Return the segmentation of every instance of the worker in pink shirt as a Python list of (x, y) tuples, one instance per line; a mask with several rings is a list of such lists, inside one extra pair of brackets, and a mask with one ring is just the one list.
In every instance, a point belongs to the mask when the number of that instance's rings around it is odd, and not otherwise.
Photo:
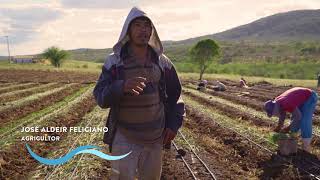
[[(312, 136), (312, 117), (317, 103), (318, 97), (317, 93), (311, 89), (299, 87), (295, 87), (288, 90), (278, 96), (273, 100), (269, 100), (264, 104), (264, 108), (267, 113), (269, 117), (275, 116), (279, 117), (278, 126), (273, 131), (280, 132), (288, 132), (290, 131), (295, 133), (301, 130), (301, 134), (303, 143), (303, 150), (310, 152), (310, 147)], [(291, 122), (289, 126), (282, 128), (286, 117), (286, 111), (292, 114), (291, 118)]]

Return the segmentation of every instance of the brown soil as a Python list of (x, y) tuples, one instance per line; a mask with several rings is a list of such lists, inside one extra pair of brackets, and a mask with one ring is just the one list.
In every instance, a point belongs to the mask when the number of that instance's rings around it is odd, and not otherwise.
[(7, 70), (3, 69), (0, 69), (0, 82), (6, 83), (9, 82), (38, 82), (47, 83), (52, 82), (73, 83), (92, 83), (96, 82), (98, 78), (98, 74), (96, 73), (83, 72), (59, 71), (37, 70), (15, 70), (11, 69)]
[[(223, 92), (219, 91), (216, 91), (208, 90), (203, 93), (209, 94), (213, 96), (217, 96), (230, 101), (234, 102), (238, 104), (244, 105), (248, 107), (250, 107), (256, 110), (261, 111), (263, 110), (263, 102), (256, 100), (246, 96), (245, 94), (233, 94), (228, 91), (228, 90)], [(191, 88), (194, 89), (195, 91), (195, 88)]]
[[(262, 101), (264, 102), (270, 99), (272, 99), (286, 90), (290, 88), (289, 87), (285, 87), (269, 85), (265, 86), (257, 85), (253, 84), (248, 88), (240, 88), (238, 83), (228, 80), (219, 80), (227, 86), (227, 91), (224, 91), (227, 93), (244, 96), (250, 98), (250, 99), (254, 99), (258, 101)], [(196, 85), (197, 85), (197, 81), (189, 80), (187, 80), (182, 83), (190, 83)], [(209, 81), (209, 85), (214, 85), (214, 83), (210, 82)], [(270, 88), (270, 91), (269, 89), (265, 88)]]
[[(189, 96), (191, 97), (198, 102), (202, 104), (204, 104), (208, 107), (213, 107), (229, 117), (240, 120), (244, 120), (248, 121), (254, 125), (256, 126), (265, 127), (271, 127), (270, 130), (277, 125), (273, 122), (272, 122), (267, 119), (258, 118), (248, 112), (246, 112), (240, 111), (233, 107), (216, 102), (214, 100), (210, 101), (206, 98), (195, 95), (190, 92), (183, 90), (182, 90), (184, 94)], [(312, 139), (312, 145), (317, 149), (320, 145), (320, 137), (315, 135)]]
[(44, 97), (38, 100), (32, 101), (22, 105), (16, 108), (10, 108), (0, 112), (0, 126), (6, 125), (5, 124), (5, 123), (15, 119), (17, 119), (27, 115), (28, 114), (33, 112), (38, 111), (48, 106), (60, 101), (65, 97), (72, 94), (78, 90), (84, 85), (79, 84), (75, 84), (67, 88), (57, 92)]
[(188, 171), (183, 162), (179, 157), (177, 152), (172, 146), (171, 149), (164, 152), (162, 170), (161, 179), (164, 180), (178, 180), (182, 179), (186, 180), (188, 179), (192, 179), (192, 176), (190, 172)]
[(266, 119), (261, 119), (254, 116), (248, 112), (244, 112), (237, 109), (228, 105), (223, 104), (216, 101), (213, 100), (215, 99), (209, 100), (203, 97), (198, 96), (189, 92), (185, 90), (183, 90), (183, 94), (190, 96), (193, 99), (209, 107), (213, 107), (218, 110), (222, 112), (228, 116), (235, 119), (247, 120), (254, 124), (254, 125), (261, 126), (269, 126), (269, 127), (274, 125), (275, 124), (271, 122)]
[(27, 90), (26, 88), (26, 91), (19, 93), (11, 95), (2, 95), (0, 98), (0, 104), (3, 104), (7, 102), (17, 100), (27, 96), (29, 96), (36, 93), (40, 93), (46, 91), (46, 90), (55, 88), (60, 87), (63, 85), (61, 84), (53, 84), (53, 85), (42, 88), (40, 88), (36, 90)]
[(0, 83), (0, 88), (6, 87), (17, 84), (18, 83)]
[(89, 180), (102, 180), (106, 179), (106, 178), (111, 176), (111, 174), (110, 170), (111, 164), (110, 162), (105, 160), (101, 160), (102, 165), (98, 168), (96, 169), (92, 169), (92, 173), (93, 172), (97, 175), (88, 177)]
[[(249, 89), (245, 89), (234, 86), (228, 86), (227, 90), (223, 92), (219, 92), (211, 91), (209, 86), (209, 92), (206, 92), (214, 96), (218, 96), (236, 103), (248, 106), (249, 107), (253, 108), (260, 111), (263, 111), (263, 105), (265, 101), (272, 99), (280, 94), (284, 91), (290, 87), (275, 87), (274, 91), (263, 94), (265, 93), (262, 92), (266, 90), (261, 87), (258, 88), (252, 87)], [(314, 125), (320, 125), (320, 117), (318, 117), (319, 114), (320, 116), (320, 108), (318, 105), (315, 112), (316, 116), (313, 121)], [(185, 81), (181, 84), (187, 85), (189, 83), (196, 85), (196, 81), (188, 80), (190, 81)], [(278, 91), (276, 90), (276, 88), (281, 88), (284, 90)]]
[[(290, 167), (290, 164), (281, 157), (276, 155), (272, 155), (268, 153), (239, 135), (214, 123), (214, 120), (204, 115), (197, 112), (197, 110), (187, 105), (187, 114), (189, 114), (190, 120), (185, 121), (185, 126), (194, 133), (197, 138), (196, 142), (200, 144), (207, 152), (211, 153), (213, 157), (210, 160), (210, 156), (204, 156), (208, 158), (207, 162), (216, 164), (215, 169), (221, 170), (223, 173), (217, 173), (217, 176), (221, 175), (219, 179), (244, 179), (235, 175), (241, 175), (244, 177), (248, 177), (252, 176), (261, 179), (295, 179), (302, 178), (311, 179), (307, 174), (300, 170)], [(313, 173), (318, 173), (315, 171), (311, 171), (311, 166), (303, 166)], [(210, 144), (207, 139), (215, 141), (215, 144)], [(206, 141), (200, 138), (204, 136), (207, 136)], [(297, 162), (297, 166), (301, 165), (301, 162)], [(222, 162), (218, 162), (220, 158)], [(235, 173), (236, 170), (239, 174)]]
[[(21, 142), (18, 138), (17, 142), (6, 150), (1, 150), (0, 153), (0, 161), (1, 168), (0, 179), (24, 179), (28, 173), (34, 170), (39, 164), (39, 162), (32, 158), (27, 151), (25, 146), (25, 142)], [(55, 126), (59, 127), (64, 126), (68, 127), (73, 126), (80, 122), (85, 114), (91, 111), (96, 105), (94, 98), (90, 96), (79, 103), (73, 107), (66, 115), (62, 115), (58, 116), (55, 120), (50, 122), (48, 126)], [(56, 145), (60, 142), (40, 142), (30, 141), (28, 143), (34, 152), (40, 156), (45, 157), (48, 152), (55, 151), (59, 151), (59, 146)], [(56, 135), (60, 135), (60, 137), (66, 136), (64, 135), (66, 134), (56, 133)], [(42, 133), (37, 133), (36, 135), (45, 135)]]
[(14, 91), (16, 90), (20, 90), (29, 88), (34, 87), (40, 85), (36, 83), (29, 84), (29, 83), (24, 85), (22, 84), (20, 85), (19, 83), (19, 86), (13, 85), (11, 87), (9, 86), (1, 90), (0, 88), (0, 94), (1, 94)]

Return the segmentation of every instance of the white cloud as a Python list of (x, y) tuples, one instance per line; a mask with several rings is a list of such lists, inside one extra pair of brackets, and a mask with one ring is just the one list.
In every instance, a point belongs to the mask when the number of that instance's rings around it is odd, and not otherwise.
[(62, 15), (61, 12), (50, 9), (38, 8), (33, 8), (13, 9), (9, 9), (0, 9), (0, 18), (4, 20), (6, 26), (3, 30), (2, 33), (6, 35), (10, 36), (11, 42), (14, 44), (18, 44), (30, 40), (39, 35), (39, 28), (44, 24), (50, 21), (54, 20), (58, 18)]
[[(0, 0), (1, 5), (0, 12), (0, 36), (9, 34), (13, 54), (29, 54), (38, 53), (50, 46), (55, 45), (59, 46), (65, 49), (84, 48), (103, 48), (112, 47), (117, 40), (125, 19), (132, 6), (137, 5), (147, 12), (155, 24), (161, 39), (164, 40), (179, 40), (219, 32), (233, 27), (251, 22), (259, 18), (281, 12), (300, 9), (320, 9), (320, 1), (316, 0), (267, 0), (263, 1), (249, 0), (179, 0), (173, 1), (165, 0), (161, 1), (149, 0), (136, 0), (132, 1), (126, 0), (113, 1), (107, 0), (46, 0), (28, 0), (23, 2), (16, 0)], [(6, 55), (6, 45), (5, 38), (0, 37), (0, 55)]]
[(100, 8), (109, 9), (118, 9), (129, 8), (133, 6), (138, 4), (138, 0), (130, 0), (132, 1), (124, 0), (116, 0), (118, 1), (110, 0), (80, 0), (82, 1), (76, 0), (61, 0), (62, 5), (68, 8), (83, 8), (81, 9), (95, 8), (102, 9)]

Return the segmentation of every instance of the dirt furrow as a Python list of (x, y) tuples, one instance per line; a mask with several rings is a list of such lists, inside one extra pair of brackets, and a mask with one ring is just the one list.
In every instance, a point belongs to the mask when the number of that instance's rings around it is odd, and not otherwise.
[[(212, 99), (213, 100), (208, 100), (207, 98), (201, 97), (194, 94), (183, 89), (183, 93), (188, 96), (193, 98), (196, 101), (202, 104), (204, 104), (208, 107), (212, 107), (220, 111), (220, 113), (232, 118), (242, 120), (249, 121), (252, 125), (260, 127), (269, 127), (270, 131), (273, 129), (271, 128), (276, 126), (276, 123), (271, 121), (268, 119), (260, 118), (256, 117), (249, 112), (245, 112), (233, 107), (217, 102)], [(312, 139), (312, 145), (316, 148), (318, 149), (320, 145), (320, 137), (315, 135)]]
[(57, 88), (62, 86), (62, 84), (52, 83), (48, 84), (45, 84), (38, 87), (33, 87), (29, 89), (26, 89), (15, 92), (14, 91), (9, 93), (2, 94), (0, 97), (0, 104), (3, 104), (7, 102), (17, 100), (30, 95), (43, 92), (49, 89)]
[[(24, 179), (28, 172), (33, 171), (39, 164), (39, 162), (32, 158), (28, 152), (25, 146), (25, 142), (18, 141), (17, 139), (17, 143), (5, 150), (0, 151), (1, 168), (0, 179)], [(94, 98), (90, 96), (84, 99), (76, 105), (70, 109), (67, 113), (59, 116), (54, 120), (49, 122), (48, 127), (52, 126), (55, 127), (68, 127), (73, 126), (80, 122), (85, 114), (91, 111), (96, 105)], [(28, 143), (34, 152), (40, 156), (45, 157), (48, 152), (55, 151), (59, 150), (58, 141), (54, 142), (30, 141)], [(45, 133), (34, 133), (33, 136), (43, 136)], [(66, 135), (63, 133), (53, 133), (58, 136), (62, 137)], [(49, 135), (53, 135), (51, 133), (47, 133)]]
[(9, 108), (4, 110), (0, 112), (0, 126), (4, 126), (6, 122), (23, 117), (24, 116), (35, 111), (38, 111), (50, 105), (62, 100), (65, 97), (72, 94), (85, 85), (77, 84), (75, 84), (71, 86), (62, 90), (36, 100), (29, 102), (15, 108)]
[(13, 91), (25, 89), (29, 88), (40, 85), (37, 83), (33, 83), (33, 82), (31, 83), (27, 83), (17, 84), (6, 87), (1, 88), (0, 90), (0, 94), (2, 94)]
[[(249, 141), (238, 134), (217, 124), (216, 124), (214, 120), (200, 113), (195, 109), (190, 106), (187, 106), (187, 114), (189, 114), (190, 120), (187, 120), (184, 125), (195, 134), (197, 143), (205, 148), (206, 151), (210, 152), (214, 155), (211, 161), (216, 162), (219, 158), (226, 159), (227, 164), (221, 168), (226, 171), (231, 168), (233, 171), (236, 167), (240, 173), (242, 170), (246, 178), (252, 176), (261, 179), (284, 179), (282, 178), (295, 179), (304, 178), (311, 179), (308, 174), (291, 166), (288, 162), (276, 155), (273, 155), (250, 143)], [(219, 177), (222, 179), (237, 179), (237, 177)], [(222, 174), (234, 175), (231, 171)], [(221, 166), (222, 162), (217, 163), (217, 167)], [(238, 164), (236, 166), (232, 164)]]

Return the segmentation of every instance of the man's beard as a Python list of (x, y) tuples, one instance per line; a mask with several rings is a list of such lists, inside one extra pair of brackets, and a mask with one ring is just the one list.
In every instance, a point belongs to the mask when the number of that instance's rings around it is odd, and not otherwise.
[(144, 35), (140, 35), (140, 37), (138, 36), (134, 37), (139, 41), (133, 41), (134, 38), (131, 38), (132, 36), (129, 38), (131, 39), (131, 43), (135, 46), (140, 47), (146, 47), (148, 44), (150, 40), (150, 35), (149, 37), (145, 36), (147, 37), (141, 37)]

